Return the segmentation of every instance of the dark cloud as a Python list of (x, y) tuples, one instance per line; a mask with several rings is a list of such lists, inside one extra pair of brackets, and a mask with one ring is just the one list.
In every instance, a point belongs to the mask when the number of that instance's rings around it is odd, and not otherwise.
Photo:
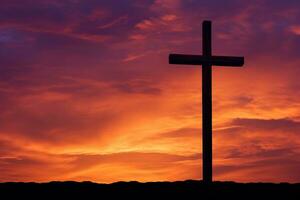
[(10, 141), (5, 140), (1, 139), (0, 140), (0, 157), (4, 157), (13, 155), (18, 152), (20, 152), (21, 148), (15, 145)]
[[(299, 161), (293, 157), (289, 157), (285, 155), (286, 156), (269, 158), (260, 159), (253, 161), (243, 162), (243, 164), (239, 164), (237, 160), (234, 165), (218, 165), (214, 167), (215, 176), (222, 177), (222, 180), (227, 180), (238, 179), (243, 182), (253, 182), (258, 179), (255, 177), (259, 176), (259, 180), (262, 182), (298, 182), (300, 176), (298, 172), (300, 165)], [(239, 177), (238, 174), (242, 174), (244, 175)], [(271, 169), (272, 173), (268, 173)], [(255, 174), (255, 176), (252, 175)]]
[(237, 102), (238, 106), (244, 106), (248, 105), (254, 101), (254, 98), (253, 97), (245, 96), (240, 96), (233, 99)]
[[(291, 24), (298, 24), (299, 12), (294, 9), (300, 5), (298, 1), (258, 1), (250, 3), (243, 1), (232, 0), (228, 1), (201, 1), (194, 0), (190, 1), (183, 1), (181, 9), (185, 12), (190, 12), (195, 13), (194, 17), (189, 16), (191, 21), (195, 22), (194, 25), (193, 32), (199, 34), (201, 30), (200, 23), (195, 23), (201, 19), (212, 19), (216, 25), (214, 28), (215, 32), (214, 39), (215, 48), (214, 51), (219, 54), (225, 50), (229, 53), (233, 53), (243, 55), (248, 58), (247, 65), (252, 66), (252, 61), (260, 55), (273, 54), (272, 58), (276, 56), (290, 60), (297, 60), (296, 52), (299, 52), (299, 37), (291, 35), (288, 31)], [(235, 41), (233, 46), (232, 43), (233, 39)]]
[(65, 21), (66, 20), (64, 12), (59, 7), (54, 4), (46, 4), (42, 1), (16, 1), (14, 0), (10, 2), (9, 1), (1, 2), (6, 6), (1, 6), (0, 24), (10, 24), (8, 23), (17, 24), (24, 25), (28, 24), (39, 25), (43, 27), (44, 24), (49, 25), (49, 23), (57, 25)]
[[(281, 158), (288, 157), (297, 157), (299, 153), (296, 153), (297, 150), (294, 145), (290, 148), (270, 148), (272, 149), (265, 148), (259, 143), (261, 142), (250, 141), (252, 142), (246, 142), (245, 146), (242, 148), (234, 148), (226, 149), (226, 155), (225, 157), (229, 159), (235, 158), (262, 159), (278, 158), (283, 157)], [(246, 148), (247, 149), (249, 150), (247, 152)]]
[(113, 85), (113, 87), (123, 92), (128, 93), (137, 93), (153, 95), (157, 95), (161, 94), (162, 91), (161, 90), (159, 87), (151, 86), (155, 84), (145, 80), (133, 80), (128, 82), (122, 83), (120, 83)]
[(287, 133), (292, 133), (296, 134), (299, 133), (300, 129), (300, 122), (287, 118), (277, 119), (258, 119), (252, 118), (254, 119), (248, 118), (237, 118), (232, 121), (232, 125), (235, 126), (240, 126), (242, 129), (252, 131), (258, 130), (273, 131), (283, 131)]
[(35, 107), (30, 106), (27, 108), (24, 106), (20, 106), (13, 108), (8, 112), (4, 112), (5, 114), (1, 116), (0, 122), (1, 126), (1, 131), (6, 133), (6, 135), (12, 138), (15, 137), (20, 137), (29, 140), (44, 143), (55, 144), (64, 144), (67, 142), (71, 142), (76, 143), (86, 141), (90, 141), (92, 137), (97, 137), (104, 132), (106, 127), (118, 118), (112, 111), (106, 112), (104, 111), (100, 114), (89, 114), (76, 111), (65, 103), (61, 101), (46, 103), (36, 103)]

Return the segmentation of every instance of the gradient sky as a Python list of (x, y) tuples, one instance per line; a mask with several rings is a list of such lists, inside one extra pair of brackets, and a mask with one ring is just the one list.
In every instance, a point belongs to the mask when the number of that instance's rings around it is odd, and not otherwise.
[(201, 54), (201, 22), (206, 19), (213, 20), (213, 54), (245, 56), (244, 68), (215, 67), (213, 73), (213, 126), (214, 180), (294, 182), (300, 182), (300, 21), (300, 0), (209, 0), (56, 0), (0, 0), (0, 181), (37, 181), (66, 180), (106, 182), (137, 180), (142, 181), (170, 181), (202, 178), (201, 141), (201, 67), (168, 65), (168, 53)]

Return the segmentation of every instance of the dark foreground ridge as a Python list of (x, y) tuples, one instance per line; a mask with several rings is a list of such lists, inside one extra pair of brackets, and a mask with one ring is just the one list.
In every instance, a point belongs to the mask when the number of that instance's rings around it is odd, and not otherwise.
[(123, 199), (159, 199), (162, 197), (173, 197), (183, 199), (207, 199), (207, 197), (211, 197), (223, 199), (246, 199), (250, 198), (257, 199), (261, 197), (268, 197), (268, 199), (282, 197), (285, 199), (300, 199), (300, 184), (294, 184), (282, 183), (278, 184), (268, 183), (245, 183), (223, 182), (214, 182), (211, 184), (205, 184), (200, 181), (180, 181), (178, 182), (152, 182), (148, 183), (130, 182), (119, 182), (111, 184), (100, 184), (89, 182), (61, 182), (39, 183), (0, 183), (0, 197), (7, 196), (12, 198), (17, 196), (23, 199), (31, 198), (32, 199), (54, 198), (58, 199), (62, 197), (68, 197), (68, 199), (83, 197), (83, 199), (101, 199), (105, 197), (111, 197), (109, 198), (120, 197)]

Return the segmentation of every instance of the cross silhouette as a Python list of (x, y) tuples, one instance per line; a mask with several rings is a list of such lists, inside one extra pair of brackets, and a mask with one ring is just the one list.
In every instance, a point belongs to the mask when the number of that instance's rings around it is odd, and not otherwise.
[(212, 65), (221, 66), (230, 66), (239, 67), (243, 66), (244, 62), (244, 57), (218, 56), (213, 56), (212, 53), (211, 30), (211, 21), (203, 21), (202, 26), (202, 50), (203, 55), (196, 55), (174, 54), (169, 54), (169, 64), (174, 64), (197, 65), (202, 65), (202, 151), (203, 173), (203, 182), (207, 183), (211, 183), (213, 178), (212, 173)]

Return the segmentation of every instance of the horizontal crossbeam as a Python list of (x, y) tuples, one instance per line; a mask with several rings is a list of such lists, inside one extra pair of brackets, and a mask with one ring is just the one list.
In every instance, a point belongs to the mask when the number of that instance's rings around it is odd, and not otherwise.
[(169, 63), (172, 64), (176, 64), (195, 65), (199, 65), (206, 64), (218, 66), (227, 66), (238, 67), (243, 66), (244, 62), (244, 57), (221, 56), (213, 56), (207, 57), (199, 55), (195, 55), (175, 54), (170, 54), (169, 57)]

